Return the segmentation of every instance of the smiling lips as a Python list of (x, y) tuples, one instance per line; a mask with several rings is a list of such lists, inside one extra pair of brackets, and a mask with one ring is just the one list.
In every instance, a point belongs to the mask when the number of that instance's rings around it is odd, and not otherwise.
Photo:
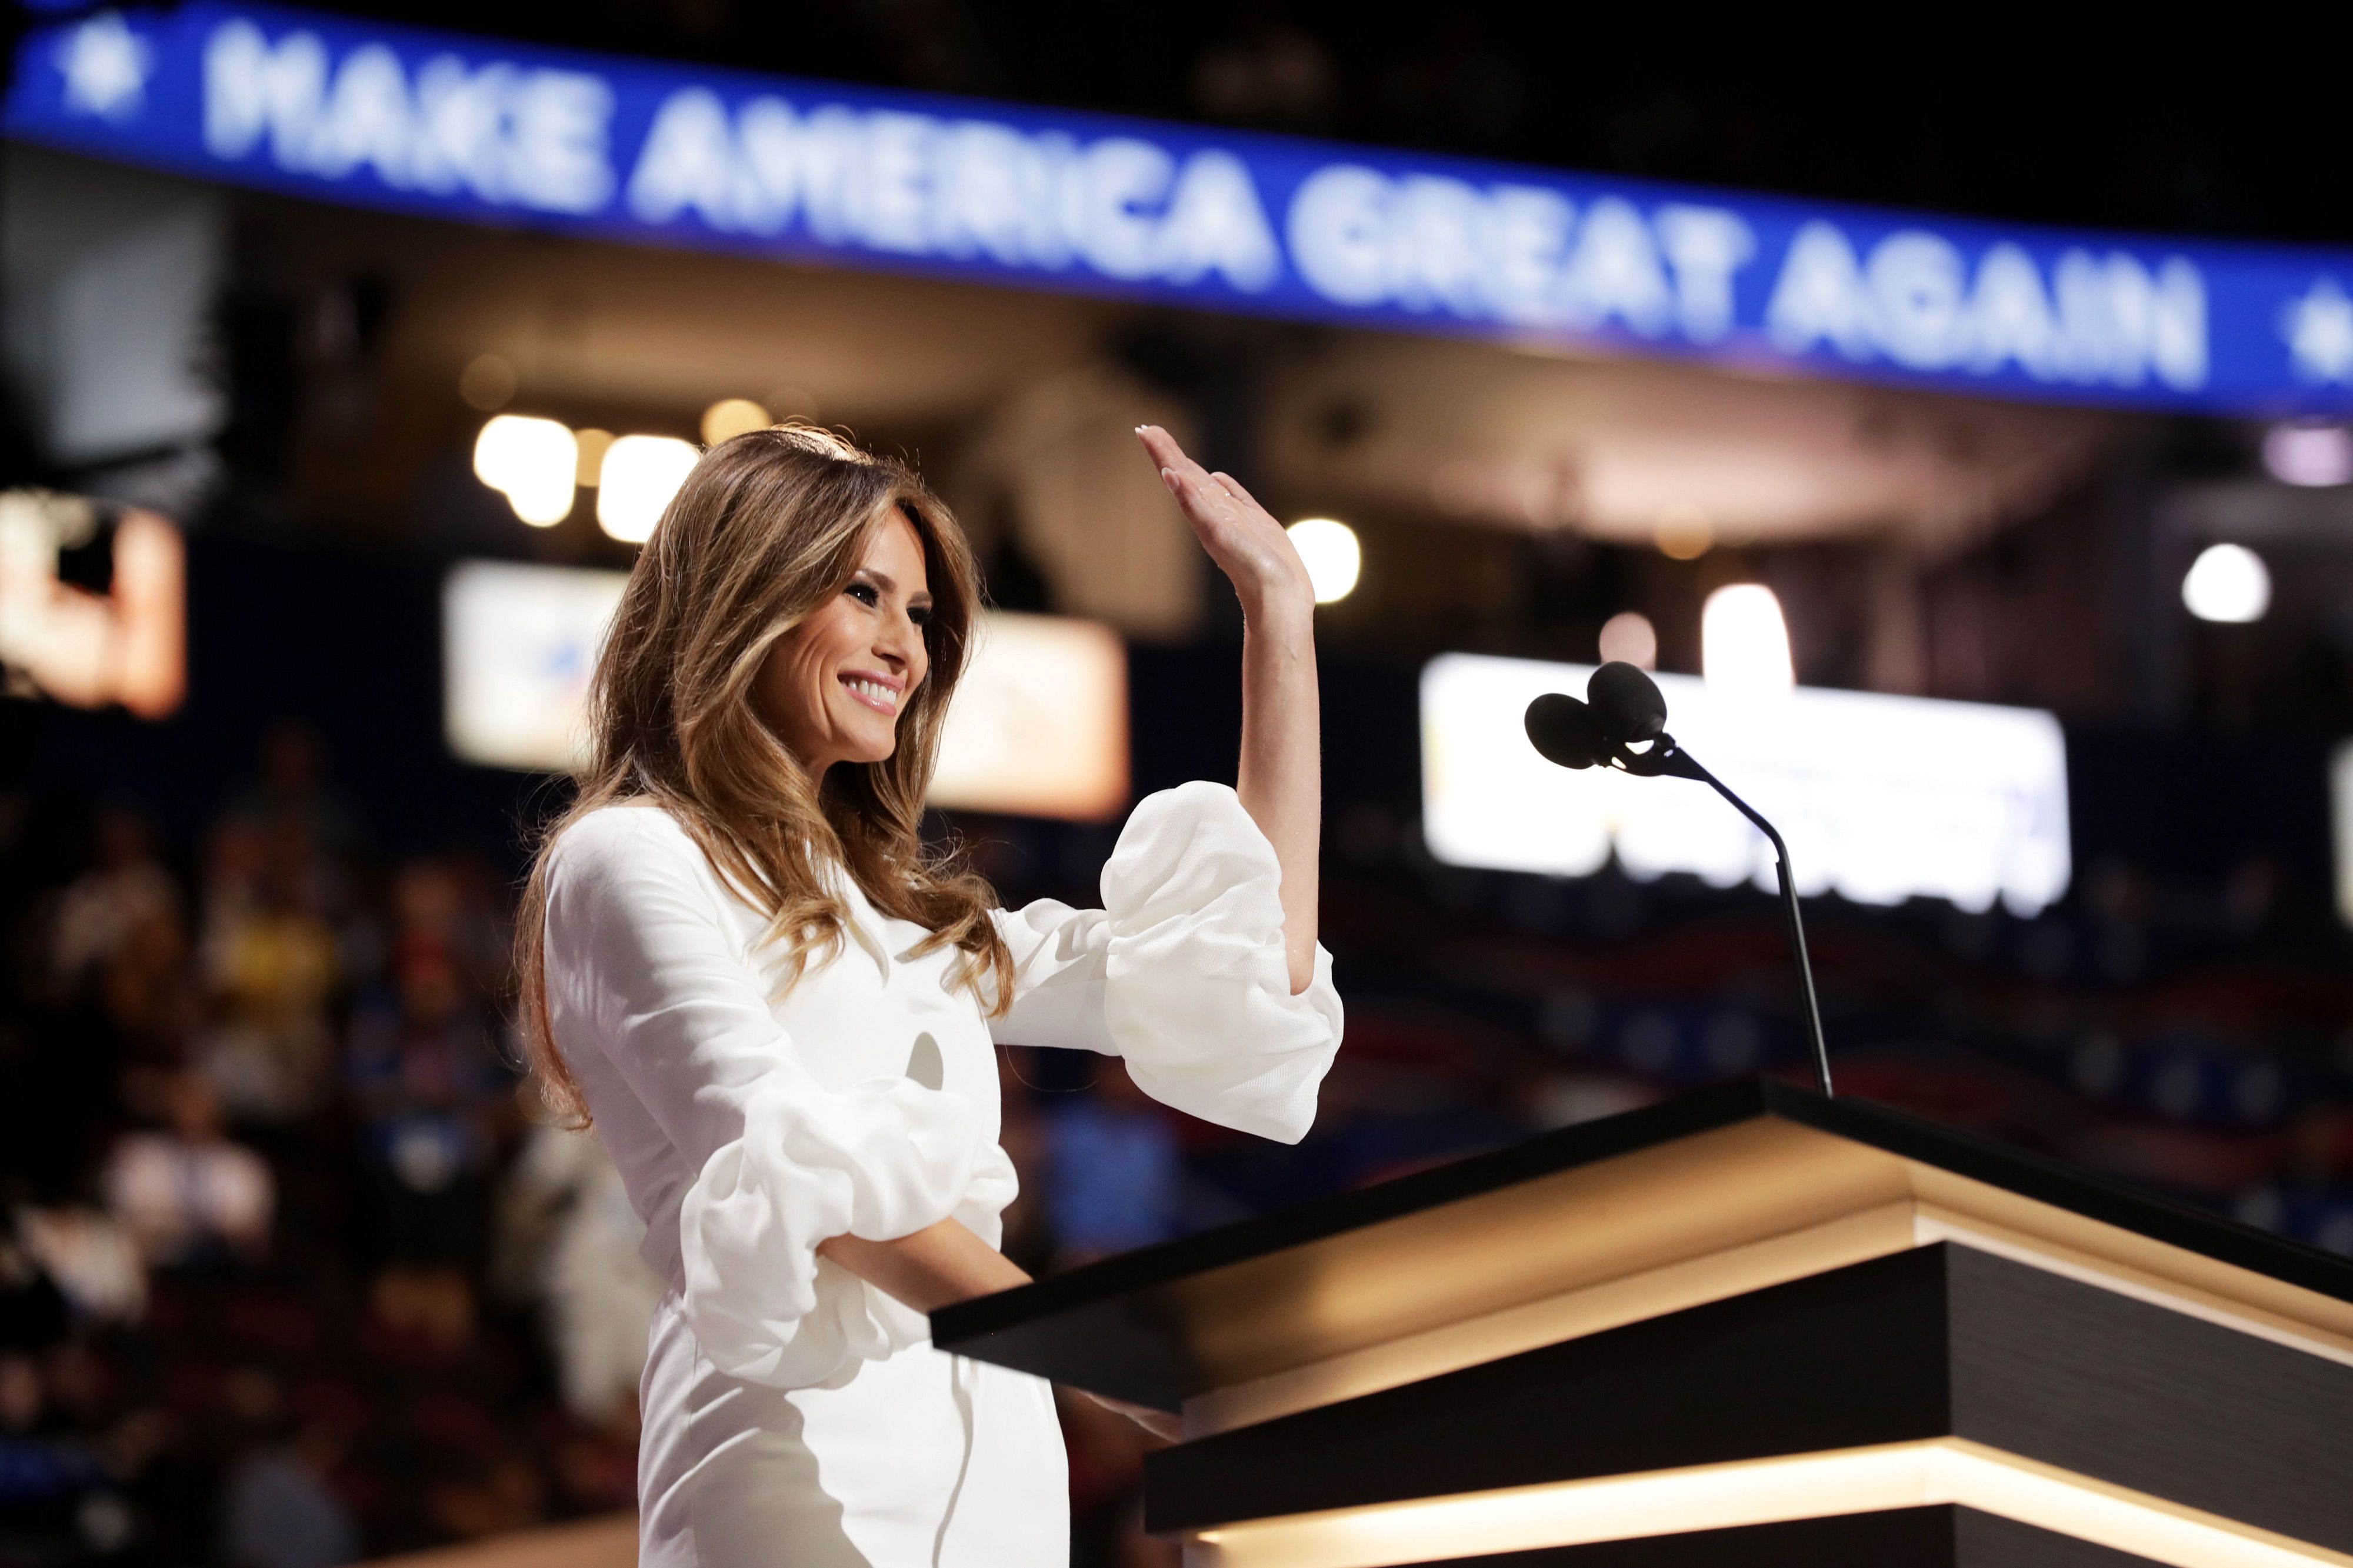
[(872, 672), (846, 673), (839, 679), (855, 700), (885, 716), (895, 716), (905, 683), (902, 679)]

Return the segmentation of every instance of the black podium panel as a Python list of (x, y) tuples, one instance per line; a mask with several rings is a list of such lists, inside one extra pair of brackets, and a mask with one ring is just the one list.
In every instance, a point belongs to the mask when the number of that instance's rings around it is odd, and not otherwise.
[(1146, 1459), (1146, 1521), (1211, 1568), (1367, 1568), (1403, 1562), (1547, 1568), (2117, 1568), (2126, 1562), (2325, 1563), (2353, 1560), (2353, 1263), (1873, 1106), (1757, 1082), (1629, 1113), (1296, 1210), (1137, 1253), (933, 1314), (938, 1347), (1167, 1409), (1184, 1404), (1190, 1439)]
[(1523, 1552), (1420, 1564), (1415, 1568), (2147, 1568), (2149, 1560), (1969, 1509), (1940, 1505)]
[(1147, 1458), (1147, 1527), (1192, 1531), (1247, 1521), (1533, 1485), (1953, 1437), (2342, 1552), (2353, 1542), (2353, 1367), (1966, 1247), (1936, 1244), (1187, 1443)]
[[(2177, 1254), (2193, 1272), (2212, 1264), (2239, 1281), (2200, 1286), (2228, 1297), (2250, 1280), (2277, 1281), (2303, 1301), (2289, 1315), (2325, 1307), (2334, 1331), (2353, 1336), (2353, 1262), (1874, 1106), (1756, 1080), (1563, 1130), (1527, 1142), (1221, 1229), (1122, 1256), (932, 1313), (934, 1342), (942, 1349), (1168, 1411), (1198, 1395), (1582, 1286), (1611, 1269), (1547, 1277), (1547, 1260), (1570, 1255), (1604, 1215), (1639, 1194), (1622, 1186), (1604, 1199), (1585, 1178), (1644, 1160), (1655, 1231), (1688, 1226), (1695, 1252), (1785, 1232), (1841, 1212), (1827, 1197), (1842, 1184), (1894, 1201), (1893, 1169), (1903, 1163)], [(1711, 1233), (1709, 1214), (1734, 1211), (1810, 1161), (1821, 1202), (1756, 1213), (1750, 1237)], [(1662, 1172), (1662, 1157), (1731, 1140), (1748, 1152), (1678, 1187)], [(1460, 1244), (1483, 1234), (1496, 1245), (1474, 1255)]]

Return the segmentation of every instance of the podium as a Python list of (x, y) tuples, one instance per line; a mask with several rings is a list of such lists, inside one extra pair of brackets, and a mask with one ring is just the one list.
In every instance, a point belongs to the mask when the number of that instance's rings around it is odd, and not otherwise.
[(933, 1314), (939, 1347), (1183, 1415), (1187, 1440), (1146, 1458), (1146, 1528), (1182, 1540), (1192, 1568), (1362, 1568), (1409, 1563), (1556, 1568), (2281, 1568), (2353, 1563), (2353, 1263), (1871, 1105), (1760, 1081), (1666, 1102), (1263, 1218), (1131, 1254)]

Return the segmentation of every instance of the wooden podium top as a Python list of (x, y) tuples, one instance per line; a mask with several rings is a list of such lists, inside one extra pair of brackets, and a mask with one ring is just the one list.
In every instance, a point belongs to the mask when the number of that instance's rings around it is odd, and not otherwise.
[(1187, 1415), (1195, 1434), (1253, 1423), (1908, 1248), (1955, 1241), (2353, 1365), (2353, 1262), (1870, 1104), (1760, 1079), (1669, 1101), (1284, 1212), (1124, 1256), (932, 1314), (939, 1348)]

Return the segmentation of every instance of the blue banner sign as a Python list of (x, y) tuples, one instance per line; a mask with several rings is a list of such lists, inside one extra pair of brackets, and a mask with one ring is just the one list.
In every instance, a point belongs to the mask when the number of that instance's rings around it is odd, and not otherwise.
[(31, 34), (4, 111), (7, 135), (83, 153), (322, 200), (573, 233), (1368, 327), (1562, 343), (2007, 397), (2265, 416), (2353, 412), (2353, 252), (2071, 233), (1712, 191), (550, 50), (266, 7), (197, 3), (165, 16), (110, 12)]

